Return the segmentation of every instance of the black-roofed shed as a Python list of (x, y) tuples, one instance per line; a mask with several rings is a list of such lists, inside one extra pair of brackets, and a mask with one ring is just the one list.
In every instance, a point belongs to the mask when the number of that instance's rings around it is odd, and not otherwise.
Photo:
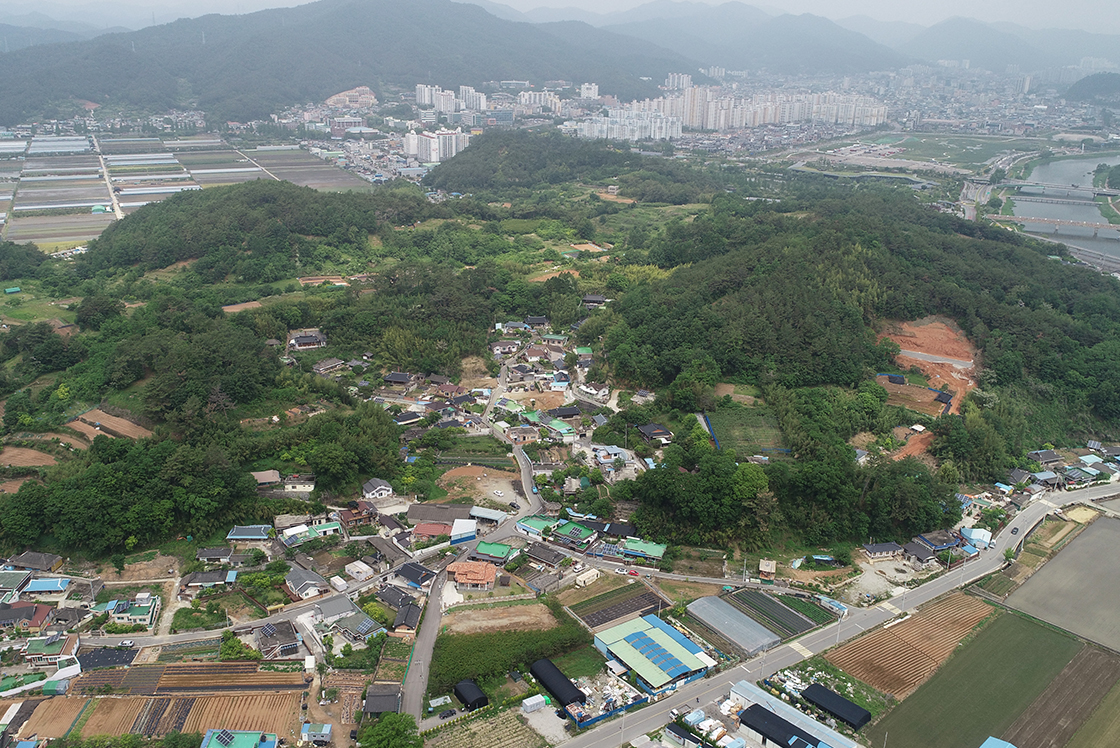
[(534, 662), (530, 667), (530, 672), (553, 697), (559, 702), (560, 706), (567, 706), (573, 703), (586, 703), (586, 695), (574, 685), (574, 683), (561, 672), (550, 659), (544, 658)]
[(935, 397), (935, 401), (940, 403), (947, 404), (952, 403), (952, 394), (945, 392), (939, 392)]
[(813, 683), (802, 691), (801, 696), (805, 700), (844, 722), (857, 731), (868, 723), (872, 716), (869, 711), (818, 683)]
[(465, 679), (457, 683), (454, 689), (454, 694), (456, 698), (463, 706), (466, 710), (471, 711), (484, 707), (488, 705), (488, 698), (485, 694), (473, 680)]

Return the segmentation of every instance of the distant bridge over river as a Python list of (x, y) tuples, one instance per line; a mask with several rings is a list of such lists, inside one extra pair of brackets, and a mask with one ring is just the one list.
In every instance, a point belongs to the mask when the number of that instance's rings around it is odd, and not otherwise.
[(1098, 237), (1100, 229), (1120, 231), (1120, 225), (1102, 223), (1022, 216), (1014, 216), (994, 214), (989, 214), (984, 217), (997, 222), (1012, 222), (1022, 224), (1040, 224), (1054, 226), (1054, 233), (1058, 233), (1059, 228), (1065, 226), (1071, 226), (1093, 228), (1093, 237)]
[(1120, 190), (1101, 187), (1066, 185), (1015, 180), (1009, 180), (1002, 183), (1002, 184), (1019, 188), (1024, 187), (1038, 187), (1050, 189), (1070, 191), (1090, 192), (1095, 196), (1120, 196)]

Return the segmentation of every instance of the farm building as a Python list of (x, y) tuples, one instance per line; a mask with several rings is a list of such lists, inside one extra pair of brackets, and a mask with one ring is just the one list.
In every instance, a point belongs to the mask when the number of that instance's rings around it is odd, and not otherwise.
[(710, 596), (698, 598), (687, 606), (690, 615), (744, 651), (748, 656), (752, 656), (777, 644), (780, 640), (778, 636), (721, 598)]
[(427, 522), (438, 523), (452, 525), (456, 519), (469, 519), (472, 506), (467, 504), (452, 504), (436, 505), (414, 504), (408, 507), (407, 520), (414, 525)]
[(639, 687), (650, 693), (656, 693), (699, 678), (716, 663), (704, 653), (702, 649), (674, 628), (652, 614), (612, 627), (595, 635), (594, 645), (605, 657), (616, 660), (637, 676)]
[(489, 509), (482, 507), (472, 507), (470, 513), (470, 518), (476, 520), (497, 524), (503, 521), (507, 517), (507, 513), (500, 510)]
[(471, 541), (476, 538), (477, 530), (477, 521), (470, 519), (456, 519), (452, 526), (450, 534), (450, 541), (451, 545), (459, 544)]
[(454, 695), (468, 712), (487, 706), (489, 702), (487, 697), (474, 681), (469, 679), (465, 679), (457, 683), (454, 689)]
[(205, 735), (200, 748), (276, 748), (278, 742), (277, 735), (260, 731), (213, 729), (208, 729)]
[(271, 659), (292, 657), (298, 652), (302, 638), (297, 632), (292, 622), (287, 620), (282, 620), (267, 624), (255, 630), (256, 644), (264, 659)]
[(375, 716), (380, 714), (399, 711), (401, 694), (400, 684), (393, 684), (371, 683), (366, 690), (366, 698), (361, 710), (368, 716)]
[(310, 742), (316, 745), (327, 745), (331, 741), (332, 731), (332, 724), (303, 723), (301, 730), (301, 740), (305, 742)]
[(478, 561), (458, 561), (450, 564), (446, 567), (448, 572), (453, 573), (456, 589), (461, 590), (465, 589), (474, 590), (492, 590), (496, 580), (496, 567), (489, 563)]
[(896, 543), (892, 542), (883, 543), (864, 544), (863, 548), (868, 558), (874, 560), (890, 558), (896, 556), (902, 552), (902, 547)]
[(535, 661), (530, 667), (530, 672), (539, 682), (557, 701), (562, 708), (574, 703), (586, 703), (586, 695), (573, 684), (555, 665), (550, 659), (545, 658)]
[(989, 530), (982, 528), (966, 528), (961, 529), (961, 534), (970, 545), (979, 548), (986, 548), (992, 543), (992, 534)]
[(396, 577), (405, 584), (416, 589), (424, 589), (428, 587), (436, 574), (416, 562), (410, 562), (401, 566), (396, 573)]
[(887, 379), (889, 383), (899, 385), (905, 385), (906, 381), (904, 376), (900, 374), (888, 374)]
[(509, 545), (498, 543), (491, 543), (484, 541), (480, 541), (471, 556), (474, 559), (496, 564), (505, 564), (509, 559), (510, 554), (512, 550)]
[(9, 558), (7, 565), (16, 570), (55, 572), (62, 567), (63, 559), (60, 555), (28, 551)]
[[(780, 719), (782, 723), (770, 723), (771, 729), (784, 727), (788, 731), (792, 728), (797, 732), (774, 732), (776, 737), (767, 737), (768, 745), (780, 740), (784, 746), (803, 745), (791, 742), (794, 737), (799, 737), (812, 747), (827, 745), (831, 748), (858, 748), (858, 743), (838, 733), (805, 714), (780, 698), (747, 681), (739, 681), (731, 686), (730, 699), (746, 707), (740, 714), (742, 728), (749, 728), (748, 720), (759, 728), (763, 726), (764, 713)], [(761, 743), (755, 735), (765, 735), (754, 727), (750, 727), (756, 734), (748, 736)], [(752, 707), (756, 707), (749, 719), (746, 714)]]
[(252, 525), (248, 526), (234, 526), (227, 535), (227, 540), (240, 541), (261, 541), (268, 540), (269, 534), (273, 528), (269, 525)]
[(281, 482), (281, 477), (278, 470), (266, 470), (268, 471), (250, 472), (251, 476), (255, 479), (258, 487), (274, 485)]
[(813, 683), (801, 692), (801, 697), (805, 700), (847, 724), (855, 730), (859, 730), (870, 721), (872, 716), (870, 712), (818, 683)]
[(932, 550), (937, 552), (958, 546), (960, 543), (960, 539), (945, 530), (936, 530), (917, 535), (919, 536), (914, 539), (924, 544)]
[(668, 547), (665, 545), (633, 538), (627, 538), (618, 543), (618, 548), (622, 556), (627, 557), (655, 561), (660, 561)]
[(910, 561), (921, 565), (925, 565), (936, 561), (936, 557), (933, 551), (924, 544), (912, 541), (903, 546), (903, 554), (906, 559)]
[(939, 392), (935, 397), (935, 402), (936, 402), (948, 405), (952, 402), (952, 394), (945, 392)]

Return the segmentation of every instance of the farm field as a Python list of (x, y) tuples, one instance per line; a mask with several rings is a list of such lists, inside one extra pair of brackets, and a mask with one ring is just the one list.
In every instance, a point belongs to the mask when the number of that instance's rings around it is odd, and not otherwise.
[(322, 160), (302, 150), (294, 151), (250, 152), (250, 156), (259, 164), (277, 177), (301, 186), (306, 186), (321, 190), (344, 190), (358, 188), (370, 188), (370, 183)]
[(717, 410), (707, 414), (715, 437), (723, 449), (734, 449), (739, 456), (748, 456), (762, 451), (782, 448), (781, 434), (776, 421), (768, 407), (756, 405), (742, 408)]
[(635, 583), (628, 586), (615, 589), (580, 603), (570, 606), (570, 610), (592, 629), (605, 628), (623, 621), (653, 612), (668, 605), (660, 596), (643, 583)]
[(1002, 735), (1065, 668), (1083, 646), (1069, 636), (1046, 628), (1013, 614), (1003, 614), (987, 625), (916, 692), (874, 725), (867, 728), (866, 736), (871, 745), (881, 745), (888, 733), (891, 743), (909, 748), (943, 748), (947, 746), (979, 746), (989, 735)]
[(1090, 525), (1006, 599), (1009, 606), (1114, 650), (1120, 650), (1120, 602), (1114, 594), (1101, 594), (1101, 590), (1115, 590), (1120, 583), (1120, 563), (1114, 551), (1120, 541), (1120, 520), (1102, 517)]
[(1062, 748), (1094, 711), (1120, 678), (1120, 658), (1093, 647), (1086, 645), (1050, 685), (1001, 737), (1019, 748)]
[(742, 612), (760, 623), (783, 639), (792, 637), (814, 628), (816, 624), (783, 604), (776, 598), (753, 589), (746, 589), (727, 596), (727, 601)]
[(495, 716), (487, 719), (471, 721), (461, 725), (455, 725), (442, 730), (425, 740), (425, 748), (546, 748), (547, 742), (520, 719), (515, 710), (506, 710)]
[(56, 696), (42, 701), (36, 708), (31, 717), (23, 726), (20, 731), (20, 735), (27, 736), (36, 734), (41, 738), (56, 738), (64, 736), (89, 700), (82, 698), (64, 697)]
[(910, 618), (889, 628), (880, 629), (833, 650), (825, 656), (829, 662), (880, 691), (903, 699), (925, 681), (953, 652), (959, 643), (974, 627), (991, 614), (993, 609), (979, 599), (956, 593), (924, 608)]
[(902, 407), (931, 416), (939, 416), (945, 405), (935, 402), (937, 394), (927, 387), (908, 384), (903, 385), (893, 384), (889, 382), (886, 376), (878, 376), (875, 381), (888, 391), (887, 405)]
[(40, 216), (11, 216), (6, 233), (6, 239), (15, 242), (35, 242), (41, 246), (58, 243), (68, 243), (76, 244), (99, 236), (102, 232), (115, 219), (111, 213), (93, 214), (87, 213)]
[(1100, 703), (1087, 721), (1081, 726), (1065, 748), (1097, 748), (1101, 746), (1120, 745), (1120, 684), (1116, 684)]
[(138, 698), (119, 698), (108, 697), (97, 699), (95, 708), (92, 714), (81, 730), (82, 736), (87, 738), (96, 735), (118, 735), (130, 732), (133, 724), (145, 704), (146, 700)]
[(282, 736), (289, 735), (291, 730), (295, 728), (299, 718), (299, 694), (283, 694), (244, 695), (198, 698), (185, 722), (182, 732), (202, 732), (219, 723), (231, 730), (258, 730), (275, 733)]
[(490, 608), (470, 608), (462, 610), (453, 610), (443, 618), (444, 631), (451, 633), (463, 633), (470, 634), (502, 630), (545, 630), (555, 627), (558, 623), (546, 606), (538, 603), (528, 605), (515, 605)]
[(58, 461), (53, 456), (31, 449), (15, 447), (4, 447), (0, 454), (0, 465), (21, 466), (34, 466), (53, 465)]
[(589, 600), (611, 590), (628, 585), (631, 579), (625, 579), (620, 575), (606, 574), (591, 584), (583, 588), (569, 587), (558, 593), (558, 600), (564, 605), (571, 606), (581, 602)]
[(147, 429), (122, 418), (110, 415), (99, 409), (94, 409), (82, 415), (79, 420), (94, 426), (100, 424), (102, 431), (107, 431), (115, 435), (134, 439), (150, 437), (153, 433)]

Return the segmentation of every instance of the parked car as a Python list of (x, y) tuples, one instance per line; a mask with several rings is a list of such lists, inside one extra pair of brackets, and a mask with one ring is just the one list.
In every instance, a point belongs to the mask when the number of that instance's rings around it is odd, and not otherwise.
[(519, 504), (515, 502), (511, 502), (510, 505), (511, 509), (518, 510), (521, 508)]
[(439, 718), (442, 720), (448, 719), (456, 714), (456, 709), (449, 709), (444, 711), (439, 714)]
[(123, 647), (133, 647), (135, 644), (134, 640), (122, 640), (118, 646)]
[(615, 569), (615, 573), (618, 574), (626, 574), (627, 570), (623, 568), (620, 567)]
[(640, 577), (640, 573), (636, 570), (632, 569), (628, 571), (629, 576)]
[(500, 490), (494, 490), (493, 492), (495, 496), (499, 497), (503, 497), (504, 496), (504, 492)]
[(1019, 531), (1019, 527), (1015, 527), (1011, 529), (1011, 535), (1017, 535)]
[(350, 739), (352, 740), (356, 740), (358, 732), (357, 729), (352, 729), (350, 732)]
[(669, 718), (672, 720), (676, 720), (680, 713), (678, 709), (672, 709), (669, 713)]

